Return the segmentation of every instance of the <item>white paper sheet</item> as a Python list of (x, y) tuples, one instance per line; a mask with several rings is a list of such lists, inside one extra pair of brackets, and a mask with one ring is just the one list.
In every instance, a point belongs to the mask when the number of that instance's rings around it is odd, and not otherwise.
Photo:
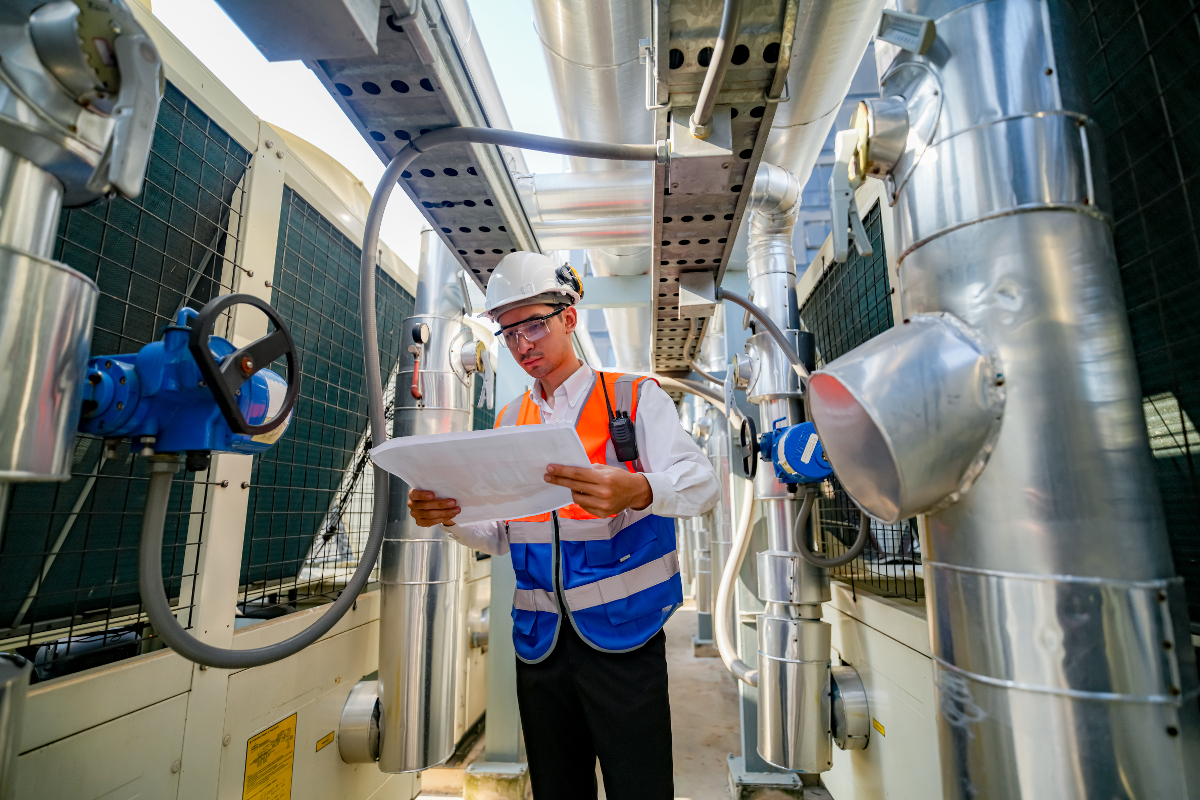
[(465, 523), (521, 518), (558, 509), (572, 502), (571, 490), (543, 481), (547, 465), (591, 466), (575, 428), (546, 425), (524, 425), (490, 430), (402, 437), (392, 440), (370, 451), (374, 463), (415, 488), (435, 492), (438, 497), (457, 499), (461, 512), (454, 521)]

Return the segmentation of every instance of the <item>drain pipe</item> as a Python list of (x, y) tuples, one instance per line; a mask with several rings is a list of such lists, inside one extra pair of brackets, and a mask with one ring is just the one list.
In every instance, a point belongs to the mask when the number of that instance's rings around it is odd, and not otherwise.
[[(795, 550), (793, 534), (798, 518), (805, 510), (771, 469), (758, 469), (754, 482), (766, 524), (767, 550), (758, 553), (759, 597), (767, 606), (757, 619), (759, 660), (758, 695), (758, 751), (765, 761), (786, 770), (814, 773), (830, 770), (832, 752), (830, 691), (831, 626), (821, 620), (823, 603), (831, 599), (828, 573), (804, 560)], [(748, 277), (755, 301), (746, 305), (767, 330), (749, 337), (746, 348), (757, 365), (746, 392), (748, 401), (759, 406), (761, 430), (771, 430), (776, 424), (793, 425), (805, 421), (801, 375), (808, 372), (798, 353), (813, 353), (812, 335), (800, 331), (792, 237), (801, 202), (801, 186), (797, 178), (782, 168), (764, 162), (759, 165), (749, 203), (751, 213), (748, 249)], [(725, 299), (735, 299), (733, 293), (723, 292)]]
[(1072, 57), (1071, 41), (1079, 27), (1069, 4), (1031, 0), (914, 0), (904, 11), (936, 18), (937, 42), (927, 58), (886, 46), (882, 98), (860, 109), (878, 137), (857, 143), (867, 173), (894, 179), (901, 295), (904, 320), (938, 312), (953, 314), (993, 342), (1003, 363), (1007, 401), (991, 460), (962, 499), (927, 517), (925, 572), (945, 797), (1148, 797), (1177, 800), (1200, 795), (1200, 693), (1182, 580), (1175, 573), (1142, 410), (1142, 399), (1115, 251), (1099, 127), (1088, 114), (1086, 72)]

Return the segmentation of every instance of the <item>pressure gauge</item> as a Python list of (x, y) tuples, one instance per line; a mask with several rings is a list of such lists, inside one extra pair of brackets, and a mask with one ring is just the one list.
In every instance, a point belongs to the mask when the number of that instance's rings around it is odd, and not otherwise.
[(412, 329), (412, 336), (415, 343), (419, 345), (423, 345), (428, 343), (430, 336), (430, 329), (427, 323), (416, 323)]

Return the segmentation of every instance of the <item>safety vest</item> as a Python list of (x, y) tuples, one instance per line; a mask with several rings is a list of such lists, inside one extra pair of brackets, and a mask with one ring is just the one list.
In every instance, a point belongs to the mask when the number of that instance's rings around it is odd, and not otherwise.
[[(513, 601), (514, 641), (517, 656), (526, 663), (537, 663), (549, 655), (557, 641), (562, 605), (578, 634), (593, 647), (604, 652), (626, 652), (642, 646), (659, 631), (682, 602), (674, 520), (630, 509), (608, 518), (597, 518), (574, 503), (554, 512), (505, 522), (517, 586)], [(594, 371), (586, 402), (580, 404), (575, 426), (591, 463), (625, 467), (640, 472), (640, 463), (618, 463), (608, 434), (608, 409), (597, 376), (606, 381), (614, 411), (625, 411), (636, 421), (638, 395), (646, 377)], [(542, 423), (540, 412), (527, 391), (521, 400), (510, 403), (499, 413), (496, 427)]]

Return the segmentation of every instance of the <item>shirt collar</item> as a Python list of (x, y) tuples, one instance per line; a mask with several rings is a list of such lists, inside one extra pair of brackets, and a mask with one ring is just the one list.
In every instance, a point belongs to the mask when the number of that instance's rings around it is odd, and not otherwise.
[[(581, 366), (561, 384), (554, 394), (555, 402), (565, 397), (570, 408), (575, 408), (581, 399), (586, 389), (591, 385), (594, 372), (587, 364), (581, 362)], [(531, 397), (538, 406), (548, 410), (553, 410), (543, 397), (543, 391), (540, 379), (537, 379), (531, 392)]]

